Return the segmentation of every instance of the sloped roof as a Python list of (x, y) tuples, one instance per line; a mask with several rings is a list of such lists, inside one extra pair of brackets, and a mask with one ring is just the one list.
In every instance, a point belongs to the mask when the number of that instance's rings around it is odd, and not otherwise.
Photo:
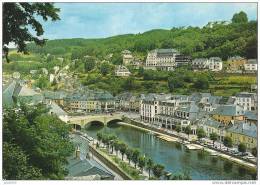
[(47, 106), (50, 108), (50, 112), (51, 112), (57, 115), (58, 116), (64, 116), (68, 114), (59, 106), (54, 102), (50, 102), (52, 103)]
[(257, 120), (257, 113), (252, 111), (245, 111), (245, 117), (248, 119), (253, 120)]
[(245, 123), (244, 121), (235, 121), (234, 125), (226, 130), (229, 132), (236, 133), (238, 134), (245, 135), (250, 137), (257, 138), (257, 126), (254, 124)]
[(221, 115), (234, 116), (243, 115), (244, 113), (244, 111), (242, 107), (238, 105), (220, 105), (220, 106), (215, 109), (215, 110), (210, 113), (212, 114), (216, 114)]
[(221, 123), (213, 119), (208, 119), (205, 123), (205, 125), (216, 128), (224, 127), (225, 126)]

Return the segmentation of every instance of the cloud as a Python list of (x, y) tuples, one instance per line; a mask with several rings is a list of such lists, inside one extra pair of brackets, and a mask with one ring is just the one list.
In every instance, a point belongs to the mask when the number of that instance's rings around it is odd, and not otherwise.
[(86, 38), (93, 38), (106, 37), (120, 34), (137, 33), (146, 31), (157, 28), (169, 29), (173, 27), (186, 26), (202, 26), (211, 21), (222, 20), (230, 20), (233, 14), (240, 11), (245, 11), (248, 15), (249, 19), (257, 19), (257, 3), (55, 3), (55, 5), (61, 9), (60, 15), (61, 20), (57, 22), (50, 22), (44, 23), (45, 32), (44, 36), (50, 39), (63, 38), (77, 38), (81, 37)]

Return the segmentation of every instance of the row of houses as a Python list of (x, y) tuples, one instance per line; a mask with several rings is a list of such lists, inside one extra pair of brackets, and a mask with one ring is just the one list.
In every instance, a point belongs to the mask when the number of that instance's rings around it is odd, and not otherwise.
[[(191, 65), (194, 70), (208, 70), (218, 72), (222, 70), (224, 65), (222, 59), (218, 57), (202, 58), (197, 58), (193, 59), (189, 56), (181, 54), (178, 50), (170, 48), (171, 49), (155, 49), (148, 52), (145, 63), (144, 67), (145, 69), (160, 70), (173, 71), (177, 67), (185, 65)], [(255, 73), (257, 70), (257, 59), (246, 59), (239, 56), (236, 56), (228, 58), (227, 63), (227, 72), (234, 73), (240, 73), (244, 72), (249, 73)], [(123, 65), (129, 66), (130, 64), (136, 68), (140, 67), (143, 63), (139, 60), (137, 61), (133, 56), (129, 50), (123, 50), (122, 53), (123, 61)]]
[(230, 97), (226, 104), (221, 103), (222, 97), (218, 96), (214, 96), (209, 93), (194, 93), (190, 95), (154, 94), (148, 94), (134, 95), (128, 92), (120, 94), (114, 98), (109, 92), (98, 90), (91, 90), (87, 88), (79, 88), (76, 92), (54, 91), (48, 91), (38, 92), (30, 88), (26, 87), (23, 83), (18, 80), (14, 80), (3, 87), (3, 107), (11, 107), (22, 102), (32, 105), (41, 102), (46, 103), (52, 112), (56, 112), (61, 119), (66, 120), (67, 113), (63, 110), (72, 111), (90, 112), (94, 113), (120, 111), (132, 111), (140, 114), (140, 120), (149, 124), (162, 127), (168, 129), (175, 129), (178, 124), (183, 129), (190, 126), (195, 135), (198, 128), (203, 128), (208, 136), (213, 132), (218, 133), (219, 140), (223, 141), (225, 136), (230, 136), (235, 144), (242, 142), (246, 144), (248, 148), (252, 148), (256, 146), (257, 134), (257, 97), (255, 93), (242, 92)]
[[(237, 145), (242, 142), (246, 144), (248, 148), (253, 148), (257, 146), (257, 115), (256, 111), (251, 111), (242, 105), (236, 103), (232, 104), (220, 104), (221, 97), (213, 96), (208, 93), (195, 93), (190, 96), (165, 94), (149, 94), (143, 99), (140, 105), (140, 117), (142, 121), (152, 125), (157, 126), (171, 130), (176, 128), (178, 124), (182, 130), (188, 126), (190, 126), (193, 134), (196, 134), (198, 128), (203, 128), (209, 138), (211, 133), (217, 133), (219, 141), (223, 141), (225, 136), (228, 136), (232, 138), (234, 144)], [(248, 98), (247, 93), (238, 93), (235, 97), (239, 98), (246, 94), (245, 98)], [(252, 96), (250, 101), (256, 101), (255, 97)], [(257, 110), (257, 104), (254, 104), (254, 110)]]

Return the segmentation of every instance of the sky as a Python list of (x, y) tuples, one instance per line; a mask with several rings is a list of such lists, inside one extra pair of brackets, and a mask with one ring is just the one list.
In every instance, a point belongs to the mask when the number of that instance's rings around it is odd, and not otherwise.
[(43, 26), (45, 31), (43, 37), (49, 39), (74, 38), (103, 38), (116, 35), (132, 33), (135, 34), (144, 32), (153, 29), (171, 29), (172, 27), (189, 26), (197, 26), (201, 27), (212, 21), (231, 20), (234, 13), (242, 11), (247, 13), (249, 20), (257, 20), (257, 3), (55, 3), (56, 7), (60, 8), (60, 13), (59, 13), (61, 20), (54, 22), (43, 22)]

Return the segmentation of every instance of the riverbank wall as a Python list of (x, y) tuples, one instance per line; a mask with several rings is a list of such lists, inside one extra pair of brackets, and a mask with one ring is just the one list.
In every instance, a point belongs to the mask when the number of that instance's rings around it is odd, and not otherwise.
[(124, 180), (133, 180), (129, 175), (124, 172), (121, 168), (110, 159), (104, 155), (92, 145), (90, 143), (89, 148), (90, 152), (102, 162), (116, 173), (121, 176)]

